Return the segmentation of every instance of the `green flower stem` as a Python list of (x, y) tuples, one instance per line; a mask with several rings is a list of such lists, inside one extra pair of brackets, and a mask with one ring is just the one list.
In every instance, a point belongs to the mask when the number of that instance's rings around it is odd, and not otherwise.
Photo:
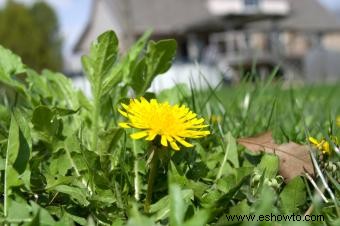
[(138, 172), (139, 172), (138, 159), (138, 153), (136, 145), (136, 141), (134, 139), (133, 142), (133, 151), (135, 160), (134, 161), (134, 186), (135, 192), (134, 196), (137, 202), (138, 201), (140, 200), (140, 182)]
[(150, 208), (152, 195), (153, 191), (154, 182), (157, 174), (158, 164), (158, 154), (159, 150), (156, 148), (155, 147), (151, 153), (153, 156), (151, 157), (149, 174), (148, 181), (147, 194), (144, 205), (144, 210), (147, 214), (148, 213)]

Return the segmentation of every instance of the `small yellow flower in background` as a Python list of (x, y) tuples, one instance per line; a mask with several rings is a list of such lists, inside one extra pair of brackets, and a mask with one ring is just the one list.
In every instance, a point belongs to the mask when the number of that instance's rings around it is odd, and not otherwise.
[(212, 123), (216, 123), (216, 124), (221, 122), (222, 121), (222, 117), (218, 115), (212, 115), (210, 116), (210, 120)]
[(336, 119), (336, 124), (339, 128), (340, 126), (340, 115), (338, 115)]
[(187, 138), (200, 138), (209, 135), (210, 131), (201, 129), (208, 127), (209, 126), (204, 124), (204, 118), (197, 118), (197, 114), (193, 113), (189, 108), (183, 105), (181, 106), (177, 105), (171, 106), (168, 102), (162, 103), (158, 103), (156, 99), (148, 101), (141, 96), (140, 100), (136, 99), (131, 99), (129, 105), (121, 104), (123, 108), (118, 110), (121, 114), (129, 120), (129, 122), (122, 122), (118, 125), (123, 128), (136, 128), (141, 130), (141, 131), (131, 134), (131, 138), (136, 139), (144, 138), (149, 141), (154, 140), (159, 135), (161, 140), (161, 144), (167, 147), (169, 142), (172, 149), (176, 150), (180, 150), (180, 149), (176, 142), (181, 144), (186, 147), (192, 147), (193, 145), (184, 140)]
[(327, 141), (323, 139), (319, 141), (316, 139), (312, 137), (309, 137), (309, 140), (311, 144), (313, 144), (314, 147), (321, 151), (322, 151), (323, 154), (330, 154), (331, 152), (329, 141), (328, 143)]

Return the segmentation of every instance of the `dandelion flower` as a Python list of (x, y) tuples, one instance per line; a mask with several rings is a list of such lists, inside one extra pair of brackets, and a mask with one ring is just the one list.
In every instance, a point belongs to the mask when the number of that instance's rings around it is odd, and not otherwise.
[(141, 130), (141, 131), (131, 134), (131, 138), (136, 139), (144, 138), (149, 141), (153, 140), (158, 136), (160, 137), (161, 145), (167, 147), (169, 143), (173, 150), (180, 150), (180, 148), (177, 144), (177, 142), (186, 147), (192, 147), (193, 145), (189, 143), (184, 139), (189, 138), (200, 138), (209, 135), (210, 131), (203, 129), (209, 126), (205, 125), (203, 118), (197, 118), (197, 114), (193, 113), (189, 108), (183, 105), (181, 106), (177, 105), (171, 106), (168, 102), (160, 103), (155, 99), (148, 101), (141, 96), (140, 100), (136, 99), (131, 99), (129, 105), (123, 104), (122, 102), (122, 109), (117, 110), (130, 121), (128, 122), (122, 122), (118, 125), (123, 128), (135, 128)]
[(328, 141), (327, 143), (327, 141), (323, 139), (319, 141), (316, 139), (312, 137), (309, 137), (309, 140), (312, 145), (319, 150), (322, 151), (323, 154), (330, 154), (331, 150), (330, 149), (330, 145)]

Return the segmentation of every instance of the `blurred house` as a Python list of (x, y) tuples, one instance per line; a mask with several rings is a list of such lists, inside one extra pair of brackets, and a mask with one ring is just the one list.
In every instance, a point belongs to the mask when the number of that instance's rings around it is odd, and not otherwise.
[(252, 23), (247, 25), (245, 32), (241, 35), (243, 40), (247, 40), (245, 51), (250, 51), (249, 55), (239, 51), (230, 59), (229, 57), (229, 62), (249, 61), (249, 57), (257, 59), (260, 66), (262, 62), (267, 62), (273, 61), (274, 65), (280, 65), (287, 79), (302, 79), (306, 81), (329, 81), (340, 80), (340, 24), (336, 15), (326, 9), (316, 0), (286, 0), (290, 5), (291, 9), (290, 13), (284, 18), (280, 20), (270, 20)]
[[(115, 31), (119, 37), (121, 48), (124, 52), (145, 30), (153, 28), (153, 39), (174, 38), (178, 41), (177, 61), (182, 63), (198, 62), (204, 65), (209, 65), (219, 68), (224, 75), (230, 79), (239, 78), (255, 69), (260, 76), (268, 76), (275, 67), (279, 66), (279, 72), (288, 79), (299, 79), (315, 81), (327, 79), (332, 80), (339, 79), (340, 66), (340, 56), (334, 51), (340, 51), (340, 25), (337, 21), (336, 16), (327, 10), (316, 0), (93, 0), (91, 17), (83, 33), (74, 48), (74, 53), (78, 55), (87, 53), (91, 42), (103, 31), (111, 29)], [(69, 70), (75, 72), (80, 69), (77, 65)], [(320, 70), (313, 70), (318, 63)]]

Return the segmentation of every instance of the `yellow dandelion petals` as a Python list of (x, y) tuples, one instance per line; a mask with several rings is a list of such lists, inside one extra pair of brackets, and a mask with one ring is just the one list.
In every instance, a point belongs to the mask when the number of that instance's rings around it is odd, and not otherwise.
[(148, 136), (148, 133), (146, 131), (142, 131), (140, 132), (139, 132), (131, 134), (131, 138), (136, 139), (138, 139)]
[(330, 153), (330, 146), (329, 142), (328, 142), (324, 140), (322, 142), (322, 149), (323, 153), (331, 154)]
[(128, 123), (122, 122), (121, 121), (118, 125), (123, 128), (131, 128)]
[(136, 139), (144, 138), (149, 141), (155, 140), (157, 134), (160, 138), (161, 145), (166, 147), (170, 145), (171, 148), (175, 150), (181, 150), (177, 143), (177, 142), (185, 147), (193, 147), (193, 145), (187, 142), (185, 139), (190, 138), (201, 138), (210, 134), (210, 131), (203, 129), (209, 126), (204, 124), (204, 118), (197, 118), (197, 114), (193, 113), (189, 108), (183, 105), (181, 106), (177, 105), (171, 106), (168, 102), (160, 103), (155, 99), (148, 101), (141, 96), (140, 100), (136, 99), (131, 99), (129, 105), (121, 104), (122, 108), (118, 110), (121, 115), (127, 118), (130, 122), (120, 122), (119, 126), (123, 128), (134, 128), (139, 129), (142, 131), (131, 134), (131, 138)]
[(319, 144), (318, 140), (312, 137), (309, 137), (309, 139), (310, 143), (311, 143), (316, 146)]
[(327, 141), (323, 139), (319, 141), (316, 139), (312, 137), (309, 137), (309, 140), (312, 145), (319, 150), (322, 151), (323, 154), (330, 154), (331, 152), (331, 150), (329, 142), (327, 142)]
[(161, 144), (164, 146), (168, 146), (168, 143), (165, 135), (162, 135), (161, 138)]

